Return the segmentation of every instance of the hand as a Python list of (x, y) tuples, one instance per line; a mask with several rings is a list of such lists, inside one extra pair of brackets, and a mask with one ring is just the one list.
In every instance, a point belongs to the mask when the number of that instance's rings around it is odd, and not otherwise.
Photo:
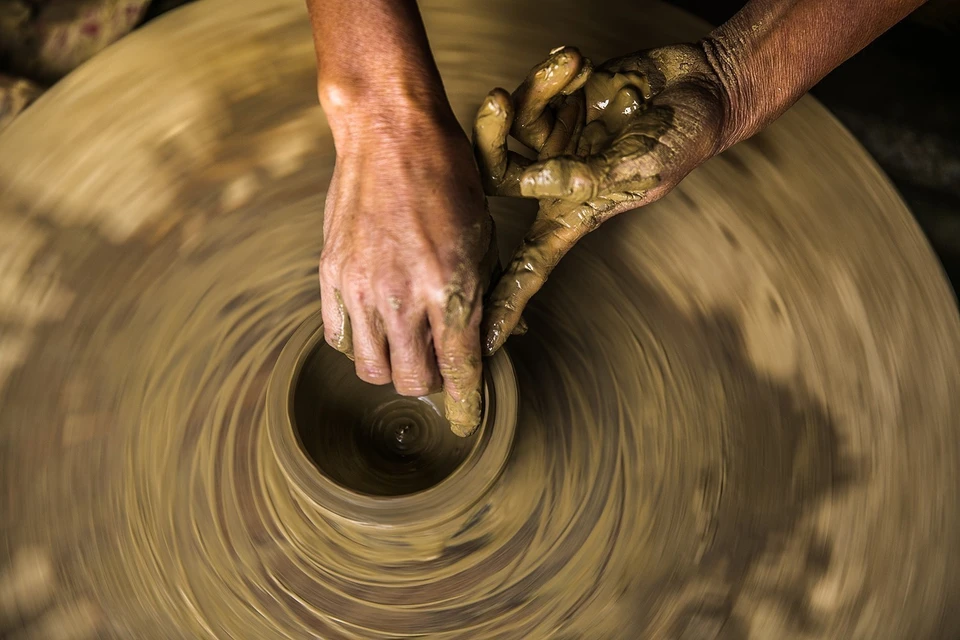
[(325, 244), (319, 267), (326, 342), (354, 359), (358, 376), (371, 384), (393, 383), (399, 393), (412, 396), (427, 395), (443, 387), (446, 395), (446, 415), (454, 432), (465, 437), (474, 431), (480, 422), (481, 354), (479, 328), (482, 312), (482, 298), (497, 260), (493, 223), (489, 215), (469, 141), (454, 121), (447, 127), (430, 120), (415, 128), (408, 125), (351, 126), (351, 135), (336, 140), (338, 157), (326, 201), (324, 224)]
[[(575, 48), (559, 48), (534, 69), (512, 96), (500, 88), (491, 92), (480, 107), (474, 126), (474, 148), (488, 195), (538, 198), (539, 212), (531, 228), (489, 298), (483, 323), (484, 351), (492, 355), (515, 330), (523, 308), (544, 283), (556, 264), (582, 237), (613, 216), (657, 200), (679, 183), (691, 170), (720, 151), (728, 100), (719, 80), (701, 49), (692, 45), (678, 45), (616, 58), (595, 69)], [(506, 148), (508, 133), (538, 155), (536, 163)]]
[(0, 573), (0, 637), (9, 638), (47, 640), (84, 640), (96, 637), (101, 625), (100, 611), (91, 603), (84, 600), (65, 607), (49, 608), (57, 587), (54, 567), (49, 555), (37, 549), (22, 549), (15, 555), (11, 564)]

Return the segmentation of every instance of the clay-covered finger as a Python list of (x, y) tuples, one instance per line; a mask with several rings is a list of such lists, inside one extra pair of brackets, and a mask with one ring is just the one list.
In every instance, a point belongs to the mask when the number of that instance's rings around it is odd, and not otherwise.
[(591, 122), (609, 109), (616, 99), (620, 91), (626, 88), (631, 88), (643, 103), (649, 101), (653, 95), (648, 79), (644, 74), (628, 71), (614, 71), (605, 65), (605, 69), (592, 73), (584, 86), (584, 95), (587, 106), (586, 121)]
[(571, 95), (584, 87), (592, 75), (594, 70), (593, 64), (589, 58), (583, 57), (581, 63), (580, 70), (577, 74), (564, 88), (561, 92), (561, 95)]
[(545, 61), (536, 66), (513, 95), (515, 116), (511, 132), (516, 139), (531, 148), (539, 152), (553, 128), (554, 122), (554, 115), (548, 106), (555, 97), (562, 94), (565, 88), (576, 78), (580, 80), (579, 75), (583, 67), (583, 58), (577, 49), (572, 47), (560, 47), (551, 52)]
[(453, 432), (462, 437), (470, 436), (479, 426), (482, 408), (481, 384), (482, 380), (481, 350), (479, 328), (481, 310), (458, 291), (451, 291), (441, 309), (437, 309), (430, 317), (438, 366), (442, 381), (445, 398), (445, 414)]
[(445, 397), (445, 414), (453, 432), (459, 436), (466, 437), (472, 434), (480, 424), (482, 405), (481, 389), (482, 379), (480, 340), (478, 326), (474, 325), (472, 330), (454, 333), (449, 331), (444, 331), (438, 345), (437, 356)]
[(583, 128), (584, 122), (585, 105), (582, 96), (569, 96), (561, 98), (562, 102), (556, 107), (555, 122), (552, 130), (539, 153), (539, 159), (543, 160), (562, 155), (570, 155), (576, 152), (579, 137)]
[(579, 203), (586, 202), (594, 198), (600, 190), (603, 180), (603, 176), (594, 163), (589, 163), (573, 157), (564, 156), (550, 159), (533, 165), (526, 170), (519, 180), (522, 196), (534, 198), (556, 198)]
[(559, 261), (585, 233), (583, 227), (568, 227), (546, 219), (538, 218), (487, 302), (482, 327), (485, 355), (492, 355), (503, 346), (509, 336), (524, 333), (527, 327), (522, 321), (522, 312), (532, 297), (540, 290)]
[(621, 88), (600, 115), (600, 119), (604, 122), (607, 130), (613, 132), (619, 132), (629, 125), (644, 106), (644, 98), (636, 87), (628, 85)]
[(422, 396), (439, 391), (441, 384), (428, 320), (425, 313), (415, 314), (407, 313), (403, 308), (404, 301), (395, 298), (388, 301), (389, 308), (382, 312), (389, 348), (390, 365), (393, 383), (398, 393), (408, 396)]
[(344, 354), (349, 358), (353, 360), (353, 340), (351, 322), (341, 292), (335, 286), (321, 283), (321, 311), (324, 324), (324, 336), (327, 343), (334, 348)]
[(519, 196), (519, 177), (530, 162), (518, 154), (508, 149), (508, 137), (514, 116), (513, 106), (509, 95), (504, 89), (494, 89), (485, 99), (478, 111), (474, 124), (473, 138), (475, 154), (487, 195), (510, 196)]

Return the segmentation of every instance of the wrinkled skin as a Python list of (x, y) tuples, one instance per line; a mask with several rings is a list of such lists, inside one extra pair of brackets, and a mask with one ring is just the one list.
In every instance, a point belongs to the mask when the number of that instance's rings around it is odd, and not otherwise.
[[(358, 377), (372, 384), (391, 383), (403, 395), (420, 396), (437, 391), (442, 385), (446, 398), (446, 415), (455, 434), (467, 436), (478, 427), (481, 413), (481, 362), (480, 327), (483, 297), (497, 262), (494, 230), (468, 140), (455, 122), (444, 128), (431, 121), (416, 129), (414, 139), (409, 139), (410, 126), (369, 128), (344, 138), (337, 148), (337, 162), (326, 201), (324, 225), (325, 244), (319, 269), (326, 342), (355, 360)], [(431, 150), (427, 154), (410, 154), (413, 148)]]
[(21, 640), (91, 640), (98, 635), (102, 620), (100, 610), (89, 601), (83, 600), (67, 606), (51, 607), (57, 587), (56, 573), (53, 562), (49, 554), (38, 549), (21, 549), (13, 558), (11, 564), (0, 571), (0, 637)]
[[(691, 45), (678, 45), (616, 58), (595, 69), (574, 47), (554, 49), (512, 95), (499, 88), (491, 92), (480, 107), (474, 126), (474, 146), (487, 194), (497, 196), (519, 196), (539, 199), (538, 216), (487, 301), (483, 324), (484, 352), (494, 354), (517, 328), (523, 308), (545, 282), (551, 271), (576, 242), (611, 217), (662, 198), (697, 166), (720, 151), (728, 99), (701, 48)], [(526, 146), (537, 156), (535, 161), (507, 149), (508, 134)]]

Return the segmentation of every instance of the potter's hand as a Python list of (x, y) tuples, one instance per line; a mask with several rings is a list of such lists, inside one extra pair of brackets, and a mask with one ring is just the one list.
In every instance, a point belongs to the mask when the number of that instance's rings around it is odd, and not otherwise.
[[(920, 5), (924, 0), (884, 0), (838, 3), (833, 0), (750, 0), (736, 16), (696, 44), (664, 47), (612, 60), (594, 71), (574, 48), (558, 49), (531, 74), (512, 97), (502, 90), (492, 91), (481, 108), (475, 124), (475, 144), (488, 194), (538, 197), (541, 206), (535, 223), (494, 291), (484, 322), (485, 350), (492, 354), (512, 331), (522, 309), (562, 257), (581, 237), (614, 215), (661, 198), (700, 163), (765, 128), (830, 71)], [(508, 132), (539, 155), (535, 164), (505, 149)]]
[[(494, 353), (512, 333), (528, 300), (540, 289), (556, 264), (582, 237), (613, 216), (661, 198), (698, 165), (719, 151), (726, 96), (701, 49), (683, 45), (653, 50), (613, 60), (596, 69), (572, 47), (556, 50), (536, 68), (512, 96), (500, 88), (488, 94), (475, 120), (474, 144), (488, 194), (539, 198), (539, 212), (528, 234), (495, 288), (487, 305), (483, 328), (485, 352)], [(538, 154), (536, 163), (506, 149), (508, 133)]]
[(402, 395), (425, 395), (444, 385), (447, 418), (456, 434), (467, 435), (478, 426), (480, 415), (481, 355), (479, 327), (482, 299), (496, 255), (492, 226), (469, 141), (455, 122), (444, 128), (431, 121), (407, 134), (405, 127), (358, 129), (356, 134), (337, 146), (338, 157), (325, 208), (325, 243), (320, 266), (322, 306), (327, 342), (354, 358), (359, 378), (376, 385), (392, 382)]
[(435, 389), (441, 381), (446, 395), (446, 414), (455, 433), (470, 435), (480, 421), (481, 355), (479, 330), (482, 292), (486, 291), (490, 262), (496, 258), (492, 226), (470, 145), (455, 119), (430, 50), (416, 0), (308, 0), (318, 62), (318, 94), (333, 134), (337, 160), (325, 207), (325, 242), (320, 271), (323, 316), (327, 341), (355, 359), (358, 376), (371, 383), (393, 382), (400, 393), (419, 396)]
[(37, 549), (22, 549), (14, 557), (10, 565), (0, 570), (0, 637), (21, 640), (87, 640), (97, 637), (101, 620), (99, 610), (89, 601), (75, 602), (67, 606), (51, 607), (57, 587), (54, 567), (49, 554)]

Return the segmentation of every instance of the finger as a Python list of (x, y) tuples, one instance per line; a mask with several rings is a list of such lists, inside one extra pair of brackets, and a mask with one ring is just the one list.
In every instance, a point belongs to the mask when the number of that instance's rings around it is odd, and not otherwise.
[(407, 396), (425, 396), (440, 390), (441, 384), (428, 321), (425, 313), (415, 314), (408, 312), (403, 306), (410, 303), (396, 296), (391, 296), (387, 301), (387, 308), (382, 311), (388, 344), (393, 383), (398, 393)]
[[(566, 156), (554, 158), (531, 165), (520, 178), (521, 193), (524, 197), (561, 199), (569, 202), (584, 203), (596, 200), (599, 195), (607, 199), (614, 198), (620, 201), (627, 199), (641, 199), (646, 191), (659, 184), (662, 167), (661, 154), (653, 153), (667, 129), (662, 118), (658, 118), (650, 124), (637, 122), (633, 123), (628, 134), (621, 135), (599, 152), (582, 159)], [(592, 127), (603, 127), (602, 122), (594, 122), (586, 127), (583, 138), (587, 138), (588, 130)]]
[(327, 343), (334, 348), (344, 354), (350, 359), (354, 359), (353, 348), (353, 338), (350, 318), (347, 312), (341, 292), (332, 284), (327, 284), (322, 282), (320, 290), (321, 296), (321, 312), (324, 325), (324, 336)]
[[(503, 274), (503, 267), (498, 255), (495, 264), (495, 268), (491, 271), (491, 276), (485, 289), (485, 300), (487, 300), (493, 293), (497, 284)], [(524, 318), (521, 316), (514, 329), (511, 335), (522, 335), (526, 334), (528, 330), (528, 326)]]
[(519, 196), (519, 177), (530, 161), (518, 154), (508, 150), (508, 136), (514, 117), (513, 106), (509, 95), (504, 89), (494, 89), (486, 98), (478, 111), (473, 132), (475, 154), (487, 195), (510, 196)]
[(388, 384), (392, 379), (387, 340), (382, 321), (377, 310), (366, 304), (356, 290), (344, 292), (344, 298), (346, 313), (350, 320), (352, 336), (352, 347), (356, 371), (359, 378), (367, 383), (379, 385)]
[(594, 66), (590, 59), (583, 57), (580, 70), (577, 74), (564, 88), (561, 92), (562, 95), (571, 95), (585, 86), (592, 75), (594, 70)]
[(644, 101), (637, 88), (630, 86), (625, 86), (618, 91), (607, 107), (600, 116), (608, 131), (618, 132), (624, 129), (635, 117), (643, 107)]
[(553, 128), (542, 148), (539, 155), (540, 161), (561, 155), (571, 155), (576, 151), (577, 143), (583, 128), (584, 120), (585, 106), (582, 96), (569, 96), (563, 98), (561, 103), (556, 110), (555, 120)]
[(445, 394), (445, 414), (453, 432), (462, 437), (470, 436), (480, 424), (482, 406), (481, 391), (482, 378), (479, 328), (481, 309), (476, 293), (466, 297), (464, 289), (457, 285), (451, 285), (444, 293), (442, 304), (437, 306), (430, 316), (430, 320), (439, 370)]
[(490, 356), (501, 348), (509, 336), (526, 332), (526, 323), (522, 321), (522, 312), (533, 295), (540, 290), (559, 261), (584, 234), (583, 227), (568, 227), (551, 220), (538, 218), (534, 223), (529, 234), (520, 247), (487, 303), (481, 332), (484, 338), (484, 354)]
[(534, 198), (557, 198), (574, 202), (587, 202), (596, 196), (603, 181), (602, 174), (596, 168), (595, 164), (565, 156), (551, 159), (533, 165), (526, 170), (519, 180), (522, 196)]
[(575, 47), (561, 47), (551, 52), (547, 59), (535, 67), (513, 95), (516, 114), (511, 130), (514, 137), (522, 143), (539, 152), (553, 127), (554, 119), (552, 111), (547, 108), (553, 98), (561, 94), (570, 82), (577, 78), (583, 68), (584, 59)]
[(637, 72), (611, 70), (605, 63), (605, 69), (592, 73), (584, 87), (584, 93), (587, 106), (586, 120), (590, 122), (608, 110), (614, 97), (624, 88), (629, 87), (633, 89), (643, 102), (649, 101), (653, 94), (646, 76)]

